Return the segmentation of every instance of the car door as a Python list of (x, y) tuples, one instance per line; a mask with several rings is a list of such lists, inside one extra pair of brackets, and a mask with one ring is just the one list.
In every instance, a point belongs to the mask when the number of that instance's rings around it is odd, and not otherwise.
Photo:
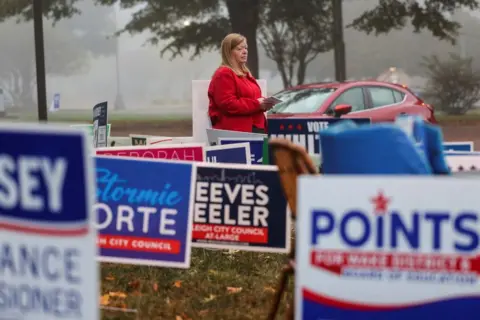
[(349, 88), (339, 94), (339, 95), (330, 105), (326, 112), (329, 115), (333, 115), (333, 111), (335, 106), (343, 104), (351, 105), (352, 109), (351, 113), (343, 117), (348, 118), (350, 114), (353, 114), (356, 118), (355, 113), (367, 110), (369, 106), (367, 98), (363, 88), (359, 86), (355, 87)]
[(364, 88), (366, 92), (369, 105), (369, 108), (362, 112), (359, 112), (355, 115), (363, 115), (361, 116), (371, 118), (372, 122), (393, 122), (398, 114), (402, 113), (402, 103), (405, 98), (405, 93), (385, 86), (366, 86)]

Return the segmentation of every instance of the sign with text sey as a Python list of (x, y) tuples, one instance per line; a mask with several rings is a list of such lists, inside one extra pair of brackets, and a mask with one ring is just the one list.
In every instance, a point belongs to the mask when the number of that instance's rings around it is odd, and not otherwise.
[(92, 176), (92, 166), (89, 148), (90, 140), (84, 132), (74, 129), (57, 128), (46, 125), (33, 126), (21, 123), (13, 126), (0, 125), (0, 319), (45, 320), (65, 319), (98, 320), (98, 276), (95, 241), (96, 234), (91, 225), (90, 209), (94, 199), (94, 186)]
[[(478, 180), (455, 179), (435, 177), (327, 177), (301, 176), (299, 180), (298, 198), (299, 206), (297, 228), (296, 319), (330, 319), (343, 320), (352, 319), (371, 320), (408, 319), (412, 320), (433, 319), (456, 319), (460, 311), (462, 319), (477, 320), (480, 313), (480, 257), (478, 248), (480, 239), (480, 199), (478, 195), (480, 184)], [(348, 202), (338, 196), (338, 189), (349, 195)]]
[(97, 155), (116, 156), (143, 158), (147, 158), (167, 160), (203, 161), (204, 161), (204, 144), (182, 144), (180, 145), (153, 145), (141, 146), (121, 147), (97, 148), (95, 151)]
[(342, 118), (270, 118), (268, 121), (268, 134), (269, 138), (281, 138), (289, 140), (305, 148), (309, 154), (320, 154), (320, 149), (319, 132), (326, 129), (331, 125), (340, 121), (351, 120), (358, 124), (370, 124), (370, 118), (348, 118), (350, 119)]
[(288, 252), (290, 247), (290, 215), (280, 183), (277, 168), (273, 166), (257, 166), (217, 164), (198, 164), (195, 191), (193, 238), (194, 246), (208, 248), (239, 249), (249, 251), (276, 252)]
[(97, 199), (95, 206), (97, 217), (96, 226), (99, 232), (98, 243), (101, 261), (144, 265), (188, 268), (190, 264), (191, 223), (192, 186), (195, 170), (192, 164), (186, 163), (165, 162), (122, 158), (96, 157)]
[(210, 146), (205, 148), (206, 158), (206, 162), (217, 163), (228, 163), (247, 164), (251, 164), (251, 158), (250, 147), (249, 143), (238, 143), (236, 144), (222, 145)]

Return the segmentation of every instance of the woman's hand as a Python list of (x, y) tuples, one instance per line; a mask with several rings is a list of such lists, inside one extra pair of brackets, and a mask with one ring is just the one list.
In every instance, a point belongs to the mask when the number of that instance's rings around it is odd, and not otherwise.
[(274, 104), (267, 101), (266, 98), (262, 97), (257, 99), (259, 101), (261, 109), (264, 111), (267, 111), (271, 109), (274, 105)]

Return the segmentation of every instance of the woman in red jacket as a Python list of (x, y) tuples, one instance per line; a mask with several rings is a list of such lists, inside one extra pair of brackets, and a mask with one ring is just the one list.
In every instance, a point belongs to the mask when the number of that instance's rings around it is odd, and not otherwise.
[(221, 44), (222, 65), (215, 72), (210, 83), (208, 91), (209, 103), (209, 116), (214, 129), (261, 133), (267, 133), (267, 123), (264, 112), (270, 109), (273, 105), (265, 100), (261, 95), (261, 90), (255, 79), (250, 72), (246, 65), (248, 54), (248, 50), (246, 38), (242, 35), (233, 33), (226, 36)]

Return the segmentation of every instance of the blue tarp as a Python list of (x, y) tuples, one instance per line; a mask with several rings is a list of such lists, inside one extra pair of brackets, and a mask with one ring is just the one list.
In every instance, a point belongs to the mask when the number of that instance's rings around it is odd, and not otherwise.
[(419, 144), (399, 126), (395, 124), (378, 124), (358, 126), (351, 121), (344, 121), (320, 132), (320, 139), (322, 154), (322, 173), (327, 174), (405, 174), (420, 175), (443, 174), (449, 173), (448, 167), (445, 161), (443, 151), (441, 130), (436, 126), (424, 124), (423, 141)]

